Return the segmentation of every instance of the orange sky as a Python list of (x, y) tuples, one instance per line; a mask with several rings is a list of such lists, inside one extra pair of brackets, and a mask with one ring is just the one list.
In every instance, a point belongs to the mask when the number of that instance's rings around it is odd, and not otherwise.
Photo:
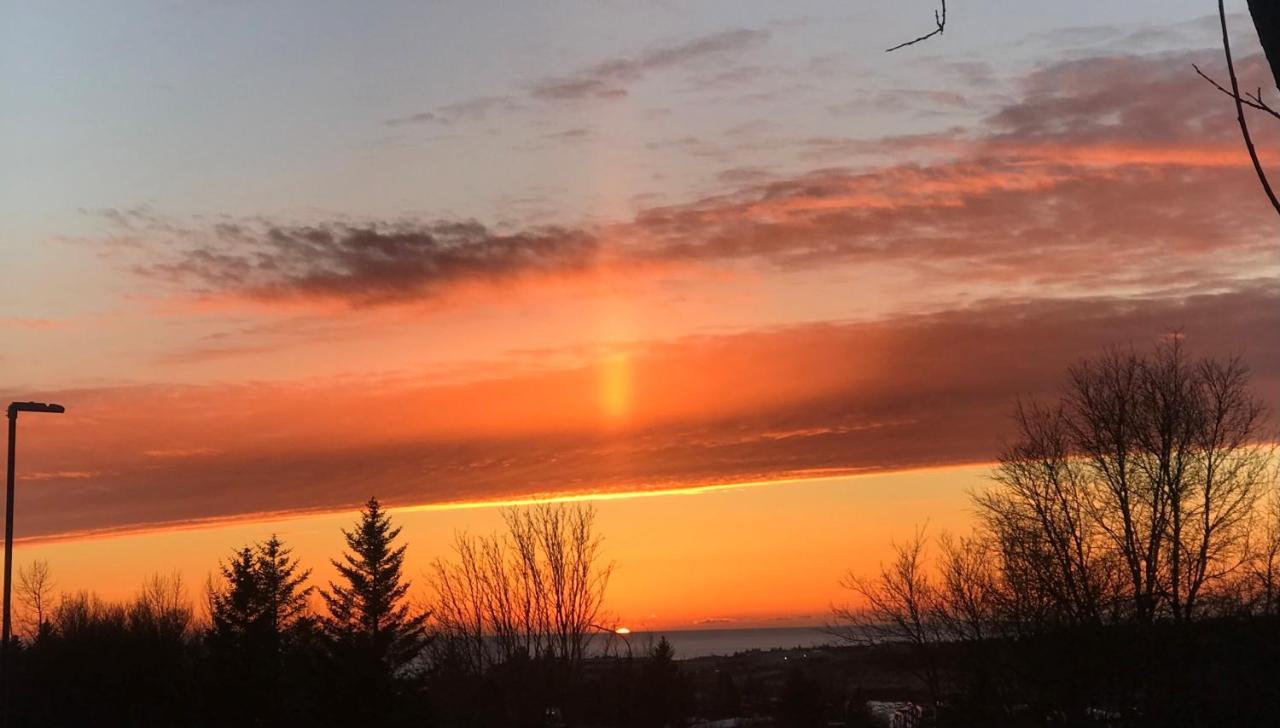
[[(634, 628), (822, 624), (831, 603), (847, 599), (837, 582), (848, 569), (866, 572), (888, 557), (890, 541), (910, 535), (912, 523), (927, 524), (931, 532), (966, 529), (968, 518), (966, 491), (985, 483), (986, 466), (966, 467), (747, 485), (692, 493), (594, 500), (607, 557), (617, 563), (606, 606), (620, 623)], [(198, 598), (206, 577), (233, 547), (278, 533), (314, 573), (313, 583), (323, 584), (333, 573), (326, 560), (338, 554), (343, 544), (338, 529), (349, 525), (355, 514), (346, 512), (271, 520), (250, 520), (209, 527), (50, 542), (20, 543), (14, 553), (18, 566), (39, 558), (49, 562), (58, 589), (91, 589), (109, 598), (130, 597), (146, 573), (178, 571)], [(483, 534), (501, 527), (499, 507), (479, 505), (463, 507), (417, 507), (392, 511), (409, 547), (405, 573), (416, 581), (415, 596), (427, 593), (425, 570), (431, 560), (448, 553), (453, 534), (461, 529)]]

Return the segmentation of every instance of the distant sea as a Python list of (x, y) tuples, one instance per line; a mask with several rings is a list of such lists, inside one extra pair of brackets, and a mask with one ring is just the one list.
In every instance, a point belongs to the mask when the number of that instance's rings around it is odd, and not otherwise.
[(680, 630), (645, 632), (638, 631), (631, 634), (628, 638), (633, 651), (638, 655), (644, 653), (664, 635), (674, 648), (676, 659), (729, 655), (753, 649), (765, 650), (816, 647), (833, 643), (834, 639), (817, 627), (783, 627), (775, 628), (718, 629)]

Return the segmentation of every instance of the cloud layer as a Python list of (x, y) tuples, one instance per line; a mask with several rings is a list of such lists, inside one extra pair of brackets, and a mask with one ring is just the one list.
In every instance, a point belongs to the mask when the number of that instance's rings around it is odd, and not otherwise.
[(989, 460), (997, 452), (1014, 398), (1048, 396), (1060, 383), (1067, 364), (1106, 345), (1146, 345), (1172, 329), (1182, 328), (1193, 352), (1243, 353), (1254, 367), (1257, 392), (1274, 400), (1280, 389), (1280, 342), (1265, 333), (1280, 327), (1280, 285), (1269, 279), (1226, 293), (1182, 298), (993, 302), (961, 310), (859, 323), (814, 324), (730, 335), (695, 337), (617, 352), (585, 367), (525, 373), (448, 386), (407, 379), (301, 384), (169, 387), (147, 386), (37, 393), (67, 405), (75, 416), (24, 421), (23, 472), (44, 475), (20, 489), (23, 537), (283, 511), (343, 508), (376, 494), (395, 504), (465, 501), (556, 493), (660, 488), (869, 469), (893, 469)]
[[(978, 283), (1058, 285), (1096, 291), (1125, 287), (1146, 290), (1208, 278), (1225, 278), (1269, 264), (1274, 229), (1236, 137), (1231, 106), (1188, 73), (1192, 62), (1212, 64), (1213, 54), (1201, 51), (1072, 60), (1048, 65), (1021, 79), (1017, 98), (994, 109), (974, 128), (873, 140), (792, 140), (798, 147), (811, 151), (840, 148), (885, 158), (919, 157), (914, 161), (816, 171), (762, 182), (730, 174), (722, 179), (741, 185), (703, 199), (643, 210), (632, 221), (576, 227), (542, 227), (500, 233), (474, 221), (285, 224), (250, 220), (193, 231), (169, 221), (145, 220), (143, 236), (166, 241), (135, 269), (196, 295), (245, 297), (260, 300), (337, 300), (360, 306), (434, 298), (450, 285), (503, 282), (515, 278), (690, 264), (800, 269), (871, 262), (900, 268), (942, 283), (960, 276)], [(602, 63), (546, 88), (601, 87), (669, 65), (759, 41), (751, 32), (742, 30)], [(1261, 56), (1242, 62), (1245, 74), (1264, 73)]]

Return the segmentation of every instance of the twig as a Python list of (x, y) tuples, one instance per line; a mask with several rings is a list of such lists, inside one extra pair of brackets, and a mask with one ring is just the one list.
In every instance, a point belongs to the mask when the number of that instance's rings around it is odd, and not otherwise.
[(1252, 140), (1244, 110), (1246, 101), (1240, 95), (1238, 79), (1235, 70), (1231, 52), (1224, 0), (1218, 2), (1224, 52), (1231, 86), (1231, 91), (1229, 95), (1233, 98), (1237, 112), (1237, 117), (1243, 139), (1261, 185), (1276, 212), (1280, 215), (1280, 203), (1271, 187)]
[[(1245, 105), (1268, 114), (1280, 120), (1280, 112), (1269, 106), (1266, 101), (1261, 98), (1261, 88), (1259, 87), (1256, 93), (1246, 93), (1243, 98), (1239, 100)], [(1196, 64), (1192, 64), (1195, 71), (1205, 80), (1225, 95), (1231, 98), (1236, 98), (1231, 91), (1223, 87), (1222, 85), (1202, 71)]]
[(937, 35), (943, 34), (946, 22), (946, 4), (945, 0), (940, 0), (940, 11), (936, 9), (934, 13), (935, 21), (935, 29), (929, 33), (899, 44), (885, 50), (885, 52), (892, 52), (896, 50), (922, 42)]

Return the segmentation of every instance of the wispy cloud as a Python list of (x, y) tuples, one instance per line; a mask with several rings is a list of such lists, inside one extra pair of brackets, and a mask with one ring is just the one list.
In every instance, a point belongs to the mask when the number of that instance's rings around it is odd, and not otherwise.
[(72, 325), (69, 321), (44, 318), (20, 318), (9, 317), (0, 319), (0, 329), (44, 330), (65, 329)]
[[(730, 170), (722, 180), (732, 187), (724, 194), (644, 210), (627, 222), (496, 231), (477, 222), (328, 222), (292, 226), (261, 220), (202, 228), (123, 212), (108, 218), (128, 226), (131, 244), (148, 234), (169, 244), (130, 249), (140, 274), (204, 296), (239, 296), (267, 302), (317, 299), (367, 306), (434, 298), (451, 285), (594, 273), (600, 269), (741, 264), (797, 269), (868, 263), (897, 266), (938, 285), (960, 280), (1072, 287), (1077, 290), (1147, 290), (1177, 283), (1191, 273), (1223, 277), (1267, 267), (1274, 235), (1235, 135), (1231, 106), (1186, 72), (1192, 62), (1215, 62), (1210, 51), (1069, 60), (1044, 66), (1019, 81), (1017, 97), (1002, 104), (971, 128), (868, 140), (804, 139), (791, 141), (804, 154), (840, 152), (888, 161), (855, 169), (826, 169), (783, 177)], [(636, 78), (647, 70), (758, 42), (758, 35), (737, 31), (594, 66), (580, 78), (615, 81)], [(666, 149), (732, 161), (731, 147), (692, 136), (671, 141)], [(775, 140), (757, 134), (726, 139), (725, 144), (775, 144)], [(1245, 75), (1265, 72), (1260, 55), (1242, 60)], [(574, 127), (558, 134), (580, 140), (588, 131)]]
[(383, 124), (394, 127), (435, 123), (445, 125), (452, 125), (484, 121), (493, 114), (510, 113), (523, 108), (519, 101), (511, 96), (502, 95), (479, 97), (459, 102), (442, 105), (432, 110), (389, 119)]
[(610, 58), (566, 74), (542, 77), (529, 82), (522, 92), (527, 98), (524, 102), (511, 94), (483, 96), (443, 105), (424, 111), (387, 119), (383, 124), (394, 127), (427, 124), (451, 125), (483, 121), (494, 113), (510, 113), (525, 109), (528, 100), (544, 102), (578, 101), (586, 99), (614, 99), (626, 96), (631, 85), (642, 80), (651, 73), (699, 64), (710, 60), (721, 61), (735, 57), (766, 42), (770, 36), (769, 30), (735, 29), (675, 42), (664, 43), (632, 55)]
[(203, 244), (183, 251), (179, 260), (138, 265), (136, 271), (147, 277), (182, 283), (196, 283), (207, 293), (232, 292), (266, 300), (300, 298), (342, 299), (356, 305), (371, 305), (432, 296), (449, 284), (474, 280), (499, 281), (525, 274), (567, 271), (589, 265), (599, 243), (587, 232), (553, 228), (536, 229), (507, 234), (497, 233), (476, 222), (443, 222), (424, 225), (373, 224), (355, 225), (337, 223), (302, 227), (239, 225), (215, 229)]
[(587, 98), (613, 98), (626, 95), (628, 85), (639, 81), (651, 72), (678, 67), (711, 59), (731, 57), (763, 44), (769, 37), (768, 30), (737, 29), (708, 35), (677, 43), (662, 45), (631, 56), (622, 56), (606, 60), (567, 75), (539, 79), (530, 85), (529, 93), (533, 98), (545, 100), (575, 100)]

